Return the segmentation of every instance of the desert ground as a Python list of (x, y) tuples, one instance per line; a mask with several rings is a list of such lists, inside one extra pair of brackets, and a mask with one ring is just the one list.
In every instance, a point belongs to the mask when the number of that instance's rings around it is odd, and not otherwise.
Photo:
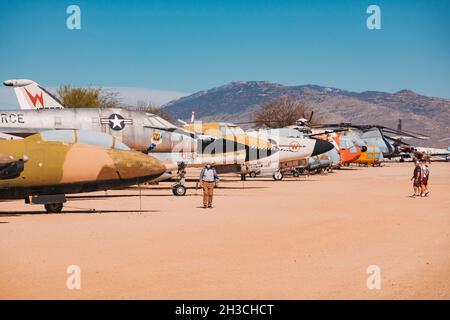
[[(224, 175), (215, 195), (214, 209), (201, 209), (201, 190), (189, 189), (186, 197), (173, 197), (168, 183), (142, 188), (140, 193), (138, 188), (78, 195), (71, 198), (62, 214), (44, 214), (41, 206), (30, 206), (18, 201), (0, 202), (0, 299), (225, 299), (450, 299), (450, 163), (431, 163), (430, 194), (428, 198), (410, 198), (412, 163), (389, 163), (380, 168), (355, 167), (326, 174), (274, 181), (270, 178), (256, 178), (241, 182), (236, 175)], [(66, 285), (69, 265), (80, 266), (82, 288), (70, 290)], [(380, 268), (381, 289), (369, 289), (366, 283), (369, 276), (366, 269), (373, 264)]]

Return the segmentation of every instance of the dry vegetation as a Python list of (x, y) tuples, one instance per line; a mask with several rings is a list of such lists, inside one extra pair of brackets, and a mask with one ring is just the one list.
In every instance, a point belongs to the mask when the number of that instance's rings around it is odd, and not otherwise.
[(261, 106), (261, 110), (256, 113), (253, 120), (255, 121), (256, 127), (263, 127), (276, 128), (283, 127), (295, 124), (298, 119), (302, 118), (309, 119), (311, 116), (311, 124), (316, 124), (319, 119), (313, 115), (310, 105), (303, 101), (290, 96), (283, 96), (268, 102)]

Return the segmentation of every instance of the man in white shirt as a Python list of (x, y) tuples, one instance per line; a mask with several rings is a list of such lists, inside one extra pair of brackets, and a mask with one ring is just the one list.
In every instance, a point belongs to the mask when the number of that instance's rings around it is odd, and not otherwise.
[(215, 185), (219, 180), (219, 178), (216, 171), (213, 167), (211, 163), (207, 163), (205, 167), (200, 172), (199, 180), (203, 189), (203, 208), (212, 208), (213, 193)]

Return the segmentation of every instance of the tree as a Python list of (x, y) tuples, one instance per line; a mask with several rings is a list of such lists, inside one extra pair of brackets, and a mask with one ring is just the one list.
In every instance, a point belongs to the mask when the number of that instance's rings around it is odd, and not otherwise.
[(57, 90), (57, 94), (59, 98), (63, 103), (65, 107), (72, 108), (115, 108), (124, 106), (122, 105), (120, 94), (113, 90), (106, 90), (99, 87), (97, 88), (89, 87), (85, 88), (81, 87), (72, 87), (69, 85), (61, 85)]
[(150, 101), (139, 100), (136, 104), (135, 110), (142, 111), (154, 114), (166, 120), (166, 121), (173, 122), (173, 120), (171, 116), (162, 108), (156, 106)]
[[(308, 119), (312, 116), (312, 111), (309, 105), (305, 102), (290, 96), (281, 96), (281, 97), (263, 104), (260, 111), (256, 113), (253, 119), (257, 127), (279, 128), (295, 124), (298, 119), (303, 118)], [(317, 117), (313, 116), (309, 124), (316, 124), (318, 121)]]

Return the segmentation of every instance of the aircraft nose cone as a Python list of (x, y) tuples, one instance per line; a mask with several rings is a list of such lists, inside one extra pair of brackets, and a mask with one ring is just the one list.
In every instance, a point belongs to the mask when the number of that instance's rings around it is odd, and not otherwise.
[(334, 146), (332, 143), (317, 139), (319, 140), (316, 140), (313, 151), (311, 155), (311, 156), (315, 156), (321, 154), (322, 154), (331, 150), (335, 147)]
[(115, 164), (117, 171), (119, 172), (122, 179), (141, 178), (155, 178), (159, 176), (165, 172), (165, 168), (162, 162), (151, 156), (143, 154), (138, 152), (128, 151), (122, 151), (114, 150), (114, 154)]

